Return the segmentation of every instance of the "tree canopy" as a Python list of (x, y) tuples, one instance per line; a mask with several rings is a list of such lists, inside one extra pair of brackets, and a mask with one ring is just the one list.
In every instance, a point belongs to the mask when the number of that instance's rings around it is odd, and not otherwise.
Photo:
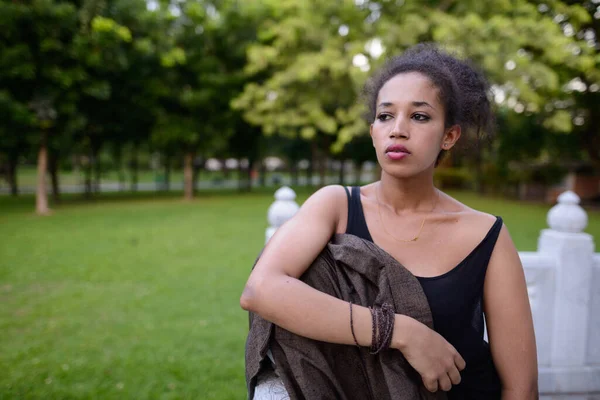
[(45, 172), (48, 168), (56, 184), (56, 161), (73, 153), (88, 155), (87, 174), (90, 188), (93, 169), (100, 175), (99, 152), (110, 147), (117, 160), (128, 156), (131, 165), (137, 165), (136, 150), (143, 147), (183, 161), (186, 172), (186, 197), (193, 196), (193, 159), (229, 155), (250, 160), (250, 167), (259, 158), (261, 135), (287, 137), (290, 144), (277, 147), (294, 159), (303, 142), (312, 141), (330, 157), (365, 159), (364, 151), (358, 151), (368, 130), (360, 91), (369, 75), (387, 59), (420, 42), (434, 42), (460, 56), (468, 57), (485, 72), (492, 85), (491, 97), (498, 108), (500, 135), (474, 162), (483, 163), (483, 156), (506, 167), (509, 160), (547, 160), (567, 148), (571, 157), (600, 165), (600, 123), (596, 117), (600, 101), (600, 59), (597, 37), (600, 24), (600, 10), (594, 0), (492, 0), (485, 2), (470, 0), (342, 0), (331, 2), (312, 0), (149, 0), (34, 0), (26, 2), (0, 1), (0, 161), (8, 165), (9, 176), (13, 176), (20, 154), (37, 152), (39, 172), (38, 212), (45, 213)]

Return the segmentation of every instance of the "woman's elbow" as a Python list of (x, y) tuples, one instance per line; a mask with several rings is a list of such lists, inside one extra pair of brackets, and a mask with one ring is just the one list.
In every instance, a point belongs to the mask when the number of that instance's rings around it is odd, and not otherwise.
[(244, 289), (240, 298), (240, 304), (241, 308), (247, 311), (252, 311), (253, 297), (252, 293), (251, 295), (251, 290), (247, 285)]
[(258, 299), (262, 290), (262, 286), (265, 286), (261, 282), (262, 280), (255, 279), (253, 280), (249, 280), (243, 290), (240, 300), (240, 304), (241, 308), (247, 311), (253, 312), (257, 313)]

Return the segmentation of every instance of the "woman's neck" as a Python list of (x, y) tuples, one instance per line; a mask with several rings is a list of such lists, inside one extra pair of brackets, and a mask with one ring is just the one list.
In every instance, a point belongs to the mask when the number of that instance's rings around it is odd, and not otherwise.
[(436, 205), (438, 194), (433, 184), (433, 173), (429, 174), (425, 177), (421, 175), (409, 178), (396, 178), (382, 171), (381, 181), (375, 187), (380, 202), (390, 207), (399, 215), (408, 212), (431, 212)]

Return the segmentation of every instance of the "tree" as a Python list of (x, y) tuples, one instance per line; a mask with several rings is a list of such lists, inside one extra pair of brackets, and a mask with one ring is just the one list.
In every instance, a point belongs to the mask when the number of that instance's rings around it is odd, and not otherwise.
[(3, 155), (4, 161), (3, 163), (0, 157), (0, 168), (4, 167), (6, 179), (10, 187), (11, 194), (15, 197), (18, 193), (17, 168), (19, 157), (29, 148), (28, 137), (34, 121), (34, 117), (26, 105), (16, 100), (6, 91), (0, 91), (0, 119), (2, 123), (0, 126), (0, 155)]
[(239, 115), (229, 107), (230, 99), (238, 94), (246, 78), (243, 72), (246, 52), (245, 47), (255, 34), (254, 22), (256, 14), (252, 12), (252, 6), (245, 6), (235, 1), (204, 1), (172, 4), (170, 10), (176, 10), (169, 32), (174, 41), (174, 50), (163, 57), (163, 65), (170, 68), (167, 74), (165, 95), (161, 97), (158, 122), (152, 136), (152, 141), (158, 148), (173, 149), (184, 154), (184, 197), (190, 200), (193, 196), (193, 161), (198, 152), (204, 155), (225, 148), (227, 140), (240, 125)]
[[(228, 153), (239, 161), (239, 190), (251, 191), (252, 186), (252, 176), (251, 172), (260, 158), (262, 133), (258, 127), (250, 125), (243, 120), (240, 115), (237, 115), (237, 123), (233, 132), (228, 141), (227, 146)], [(244, 171), (241, 160), (245, 158), (248, 163)], [(246, 178), (242, 178), (245, 171)]]
[(169, 41), (160, 34), (167, 26), (163, 14), (147, 10), (147, 2), (138, 0), (86, 1), (80, 11), (81, 27), (77, 42), (79, 59), (86, 72), (86, 80), (80, 87), (79, 109), (85, 118), (85, 123), (80, 132), (80, 139), (91, 160), (86, 172), (86, 193), (91, 193), (92, 172), (95, 172), (95, 188), (99, 186), (101, 171), (98, 156), (103, 145), (110, 143), (120, 170), (123, 156), (122, 146), (132, 142), (134, 149), (132, 164), (134, 170), (132, 188), (136, 188), (136, 168), (135, 151), (142, 142), (147, 142), (156, 118), (157, 99), (160, 94), (164, 69), (160, 64), (160, 57), (171, 50)]
[(368, 12), (356, 6), (354, 1), (329, 2), (325, 4), (313, 0), (293, 1), (287, 0), (276, 3), (272, 11), (272, 18), (266, 19), (260, 26), (258, 36), (260, 42), (250, 47), (248, 53), (247, 74), (260, 76), (257, 81), (247, 84), (243, 94), (234, 101), (234, 107), (244, 111), (244, 117), (251, 123), (261, 126), (266, 135), (278, 134), (294, 137), (299, 133), (305, 139), (321, 137), (324, 142), (331, 142), (333, 151), (339, 151), (353, 136), (366, 130), (366, 124), (359, 118), (363, 107), (355, 101), (366, 76), (365, 71), (353, 66), (353, 57), (363, 49), (371, 26), (360, 23), (368, 16)]
[[(416, 41), (435, 41), (460, 54), (468, 57), (483, 69), (492, 84), (493, 98), (500, 111), (519, 114), (511, 120), (535, 120), (543, 129), (535, 129), (546, 137), (556, 132), (570, 132), (572, 120), (564, 106), (572, 102), (573, 95), (564, 89), (576, 75), (574, 71), (586, 68), (592, 61), (588, 52), (573, 51), (579, 47), (576, 39), (566, 34), (556, 18), (546, 12), (547, 6), (528, 1), (503, 2), (495, 1), (485, 3), (446, 1), (443, 8), (431, 9), (425, 7), (404, 9), (405, 14), (381, 26), (382, 32), (387, 32), (388, 36), (383, 38), (384, 47), (401, 49), (408, 32), (417, 32)], [(465, 157), (475, 176), (475, 187), (482, 191), (483, 166), (493, 150), (467, 132), (465, 141), (477, 150), (468, 152)], [(576, 20), (586, 19), (580, 6), (556, 1), (552, 3), (566, 15)], [(553, 140), (537, 140), (538, 154), (543, 154), (544, 145), (553, 144)], [(412, 21), (409, 27), (400, 22), (407, 15), (411, 15)], [(381, 10), (381, 15), (387, 15), (385, 10)], [(529, 125), (518, 122), (521, 127)], [(431, 1), (432, 6), (440, 3)]]
[(571, 52), (580, 58), (580, 62), (576, 64), (564, 64), (558, 71), (570, 80), (565, 87), (571, 96), (562, 102), (553, 102), (548, 106), (561, 110), (565, 127), (563, 131), (570, 132), (575, 136), (578, 143), (590, 163), (600, 170), (600, 122), (597, 117), (600, 112), (600, 44), (598, 40), (600, 33), (600, 14), (597, 2), (589, 0), (581, 1), (568, 0), (564, 1), (552, 1), (545, 4), (540, 3), (538, 6), (542, 12), (554, 20), (561, 28), (566, 36), (571, 37), (574, 42), (570, 48)]
[(77, 13), (74, 4), (60, 1), (34, 1), (29, 3), (13, 2), (0, 2), (0, 22), (2, 26), (1, 43), (3, 56), (0, 80), (1, 87), (5, 88), (16, 101), (26, 105), (34, 116), (32, 126), (38, 133), (36, 143), (38, 147), (38, 179), (36, 197), (36, 212), (43, 215), (49, 212), (46, 188), (46, 176), (48, 160), (48, 138), (54, 131), (59, 108), (67, 107), (70, 99), (68, 95), (70, 89), (83, 75), (70, 49), (77, 29)]
[[(448, 50), (471, 59), (484, 70), (493, 85), (494, 102), (525, 117), (534, 115), (547, 131), (569, 131), (570, 119), (568, 112), (557, 106), (571, 102), (573, 95), (562, 89), (575, 77), (575, 72), (589, 67), (593, 58), (587, 51), (573, 52), (578, 41), (564, 33), (560, 25), (537, 4), (523, 0), (507, 2), (500, 0), (488, 2), (470, 1), (423, 1), (409, 0), (401, 2), (377, 1), (340, 1), (317, 6), (314, 0), (280, 1), (272, 19), (265, 20), (259, 31), (260, 43), (250, 48), (248, 72), (268, 71), (268, 78), (247, 85), (243, 94), (234, 102), (234, 106), (245, 111), (244, 117), (250, 122), (261, 126), (266, 134), (301, 131), (304, 137), (313, 138), (319, 132), (331, 135), (331, 151), (339, 152), (354, 135), (367, 134), (367, 125), (361, 121), (363, 108), (355, 102), (369, 71), (382, 64), (385, 56), (395, 55), (420, 42), (436, 42)], [(587, 20), (579, 5), (555, 1), (551, 3), (563, 14), (578, 21)], [(483, 151), (470, 152), (475, 171), (482, 171)], [(467, 134), (465, 141), (477, 142), (472, 134)]]

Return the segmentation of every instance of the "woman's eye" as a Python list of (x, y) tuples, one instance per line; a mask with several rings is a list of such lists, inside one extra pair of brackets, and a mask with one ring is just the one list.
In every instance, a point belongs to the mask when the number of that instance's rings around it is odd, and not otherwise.
[(422, 114), (414, 114), (413, 117), (416, 121), (420, 121), (420, 122), (429, 120), (431, 118), (426, 115)]
[(377, 116), (377, 118), (378, 120), (383, 122), (386, 121), (392, 117), (388, 114), (381, 114)]

